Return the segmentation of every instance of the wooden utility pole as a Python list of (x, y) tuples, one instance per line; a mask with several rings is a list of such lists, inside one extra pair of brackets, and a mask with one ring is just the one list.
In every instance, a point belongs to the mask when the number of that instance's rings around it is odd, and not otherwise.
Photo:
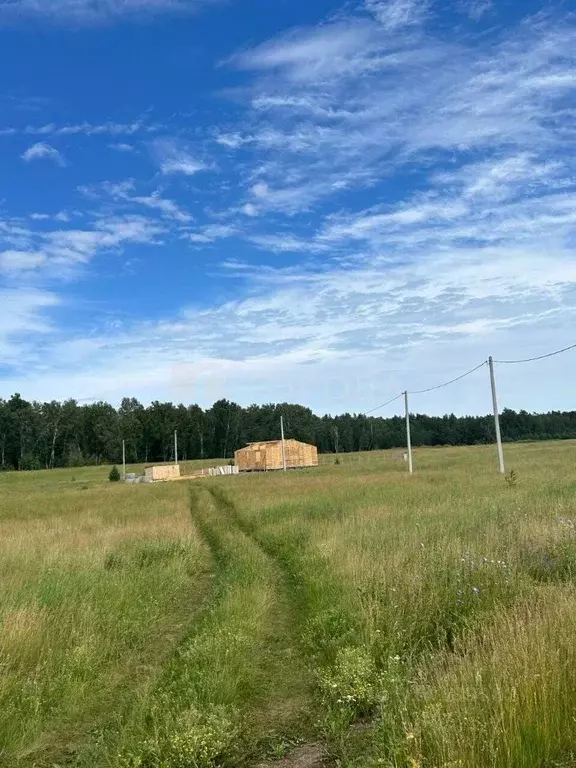
[(282, 453), (282, 457), (283, 471), (285, 472), (287, 471), (286, 456), (285, 443), (284, 430), (283, 415), (280, 419), (281, 433)]
[(405, 397), (405, 410), (406, 426), (407, 442), (408, 464), (409, 473), (413, 474), (412, 448), (411, 439), (410, 416), (409, 412), (408, 391), (405, 391), (404, 395)]
[(499, 412), (498, 408), (496, 387), (494, 371), (494, 363), (491, 355), (489, 358), (489, 365), (492, 397), (494, 416), (496, 438), (499, 464), (499, 471), (501, 474), (505, 474), (505, 465), (503, 451), (499, 418)]

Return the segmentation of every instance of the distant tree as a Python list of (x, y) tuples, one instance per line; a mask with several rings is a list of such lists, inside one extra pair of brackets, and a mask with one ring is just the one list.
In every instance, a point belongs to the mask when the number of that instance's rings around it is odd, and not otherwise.
[(118, 413), (118, 419), (119, 439), (125, 441), (127, 460), (130, 462), (137, 463), (143, 455), (144, 419), (143, 420), (144, 408), (136, 398), (123, 398)]
[(109, 481), (112, 482), (119, 482), (121, 478), (121, 474), (116, 465), (114, 465), (110, 471), (109, 476)]

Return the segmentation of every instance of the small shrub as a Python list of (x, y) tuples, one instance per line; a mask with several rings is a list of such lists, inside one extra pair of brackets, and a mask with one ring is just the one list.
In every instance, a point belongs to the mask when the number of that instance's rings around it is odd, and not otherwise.
[(114, 465), (110, 471), (109, 476), (109, 481), (112, 482), (119, 482), (121, 478), (120, 472), (116, 466)]
[(517, 481), (517, 477), (516, 473), (514, 469), (511, 469), (509, 473), (505, 476), (505, 481), (508, 487), (512, 488), (516, 487)]

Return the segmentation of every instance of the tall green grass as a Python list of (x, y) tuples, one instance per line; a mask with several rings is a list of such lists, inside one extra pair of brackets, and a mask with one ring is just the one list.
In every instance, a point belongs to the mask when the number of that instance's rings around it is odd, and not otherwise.
[(104, 486), (95, 490), (34, 491), (33, 485), (22, 494), (2, 488), (0, 527), (0, 636), (0, 759), (4, 765), (52, 765), (64, 754), (81, 762), (83, 752), (101, 738), (111, 738), (138, 698), (146, 696), (166, 658), (171, 645), (178, 641), (209, 591), (209, 552), (190, 522), (186, 490), (175, 486), (147, 489)]

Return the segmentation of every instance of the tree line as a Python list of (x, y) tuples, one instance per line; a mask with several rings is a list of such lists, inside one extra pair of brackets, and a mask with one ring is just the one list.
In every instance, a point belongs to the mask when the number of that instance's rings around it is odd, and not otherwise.
[[(388, 418), (347, 413), (337, 416), (317, 416), (307, 407), (288, 403), (242, 406), (224, 399), (218, 401), (210, 408), (156, 401), (146, 407), (134, 398), (124, 398), (118, 408), (104, 402), (81, 404), (72, 399), (62, 402), (30, 402), (15, 393), (9, 400), (0, 399), (0, 467), (4, 470), (21, 470), (117, 463), (121, 461), (123, 439), (128, 463), (166, 462), (174, 459), (174, 430), (178, 431), (179, 457), (182, 461), (205, 458), (231, 458), (235, 450), (249, 442), (279, 438), (280, 415), (284, 417), (286, 436), (317, 445), (321, 453), (337, 453), (403, 447), (406, 442), (404, 418), (399, 416)], [(416, 414), (411, 419), (412, 439), (414, 446), (466, 445), (490, 443), (494, 441), (493, 416), (456, 416), (452, 414), (439, 417)], [(501, 415), (502, 438), (507, 441), (576, 438), (576, 411), (539, 414), (505, 409)]]

